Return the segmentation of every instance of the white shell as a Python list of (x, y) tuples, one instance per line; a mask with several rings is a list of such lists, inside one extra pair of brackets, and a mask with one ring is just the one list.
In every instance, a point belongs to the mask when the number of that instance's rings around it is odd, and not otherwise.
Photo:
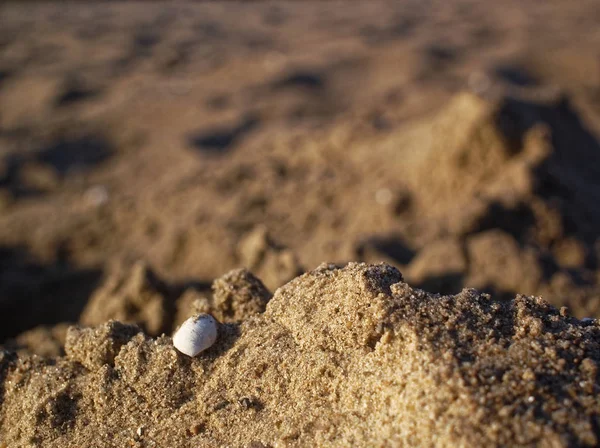
[(218, 323), (211, 315), (205, 314), (199, 314), (188, 319), (178, 328), (173, 337), (173, 343), (175, 348), (186, 355), (193, 357), (212, 346), (215, 342), (217, 338), (217, 331)]

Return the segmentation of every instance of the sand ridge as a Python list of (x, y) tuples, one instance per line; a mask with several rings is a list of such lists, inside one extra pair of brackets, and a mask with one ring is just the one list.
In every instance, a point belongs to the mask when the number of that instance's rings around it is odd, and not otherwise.
[[(277, 290), (263, 313), (250, 312), (241, 323), (222, 324), (217, 344), (193, 360), (175, 351), (169, 337), (149, 338), (134, 326), (113, 321), (90, 329), (69, 328), (64, 357), (50, 359), (2, 354), (3, 404), (1, 416), (4, 442), (11, 446), (309, 446), (409, 446), (413, 445), (464, 446), (596, 445), (595, 428), (599, 409), (597, 370), (600, 336), (597, 322), (581, 322), (537, 297), (518, 296), (507, 303), (468, 289), (454, 296), (433, 295), (409, 286), (394, 267), (353, 263), (346, 266), (323, 265)], [(235, 281), (235, 276), (225, 276), (216, 282)], [(233, 286), (233, 294), (248, 294)]]

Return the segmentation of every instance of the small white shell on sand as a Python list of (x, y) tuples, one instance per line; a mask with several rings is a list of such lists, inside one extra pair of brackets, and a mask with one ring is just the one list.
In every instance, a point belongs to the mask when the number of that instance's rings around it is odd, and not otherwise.
[(193, 357), (212, 346), (215, 342), (217, 338), (217, 331), (218, 323), (211, 315), (205, 314), (199, 314), (188, 319), (178, 328), (173, 337), (173, 343), (175, 348), (186, 355)]

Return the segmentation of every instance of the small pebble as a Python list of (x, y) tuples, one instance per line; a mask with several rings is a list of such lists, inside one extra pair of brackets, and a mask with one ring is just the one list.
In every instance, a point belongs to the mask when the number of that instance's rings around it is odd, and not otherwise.
[(107, 189), (103, 186), (99, 185), (100, 186), (94, 186), (90, 188), (86, 191), (84, 195), (86, 202), (93, 206), (97, 207), (102, 205), (108, 202), (109, 196)]
[(216, 342), (218, 323), (211, 315), (205, 314), (199, 314), (188, 319), (183, 323), (175, 333), (173, 337), (173, 343), (176, 349), (189, 356), (193, 357), (212, 346)]
[(193, 425), (188, 430), (191, 435), (197, 435), (204, 431), (205, 429), (205, 425), (202, 423), (198, 423)]
[(391, 191), (387, 188), (381, 188), (376, 191), (375, 195), (375, 199), (378, 204), (383, 205), (387, 205), (392, 202), (393, 196), (393, 195)]
[(492, 85), (492, 81), (486, 74), (479, 72), (474, 72), (469, 75), (468, 80), (468, 86), (471, 91), (476, 94), (481, 95), (485, 93), (490, 89)]

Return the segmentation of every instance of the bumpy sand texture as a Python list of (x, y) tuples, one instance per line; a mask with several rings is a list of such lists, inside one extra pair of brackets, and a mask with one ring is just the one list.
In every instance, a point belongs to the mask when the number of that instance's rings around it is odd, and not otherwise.
[(167, 309), (172, 300), (168, 289), (143, 262), (138, 262), (129, 269), (121, 267), (114, 270), (113, 275), (109, 276), (101, 288), (95, 292), (83, 311), (80, 319), (83, 325), (97, 325), (112, 319), (128, 322), (136, 322), (149, 334), (156, 335), (169, 330), (169, 313)]
[[(575, 317), (600, 317), (600, 32), (597, 0), (526, 2), (518, 0), (371, 0), (346, 6), (341, 2), (60, 3), (0, 2), (0, 446), (185, 446), (307, 446), (440, 445), (444, 446), (593, 445), (600, 436), (597, 397), (597, 323), (567, 317), (566, 305)], [(169, 336), (190, 314), (211, 313), (222, 322), (219, 342), (198, 359), (189, 359), (173, 350)], [(325, 267), (295, 278), (324, 261), (388, 262), (388, 266), (351, 265), (341, 270)], [(518, 293), (545, 297), (553, 307)]]
[[(3, 353), (0, 365), (2, 391), (1, 434), (7, 446), (254, 446), (459, 446), (596, 445), (599, 407), (597, 370), (600, 359), (600, 330), (596, 322), (583, 323), (554, 308), (540, 298), (519, 296), (509, 302), (498, 302), (471, 289), (454, 296), (433, 295), (410, 287), (395, 268), (385, 264), (375, 265), (352, 263), (343, 268), (325, 264), (278, 289), (262, 315), (252, 311), (240, 324), (223, 324), (217, 344), (194, 360), (176, 352), (169, 337), (147, 338), (136, 327), (111, 322), (92, 329), (70, 328), (67, 335), (66, 356), (53, 360)], [(265, 299), (261, 288), (239, 288), (239, 271), (219, 279), (214, 285), (221, 291), (229, 281), (233, 303), (246, 303), (253, 292), (259, 302)]]

